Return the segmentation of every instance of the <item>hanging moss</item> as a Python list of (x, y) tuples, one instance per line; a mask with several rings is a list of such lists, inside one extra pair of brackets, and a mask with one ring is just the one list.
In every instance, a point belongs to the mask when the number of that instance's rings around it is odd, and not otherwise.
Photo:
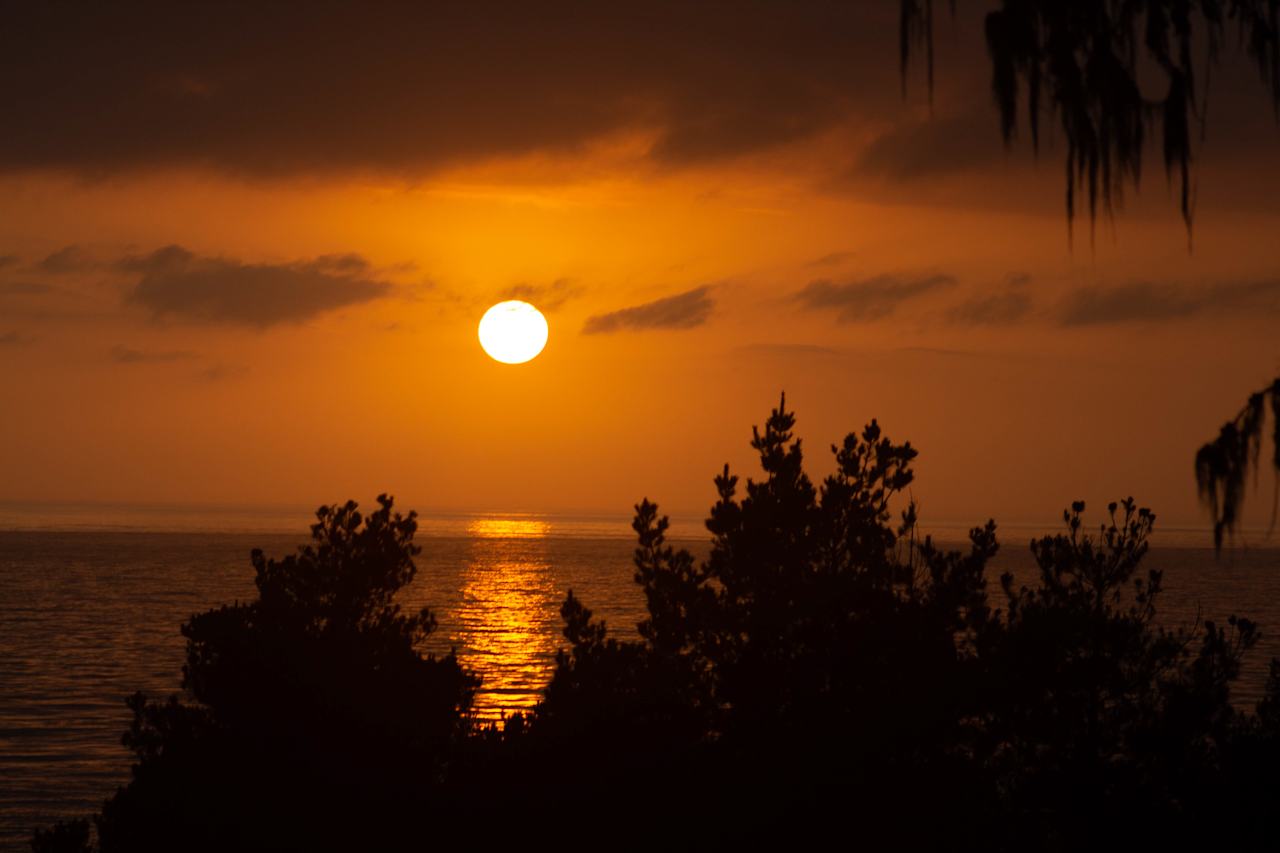
[[(1236, 416), (1223, 425), (1217, 437), (1200, 448), (1195, 457), (1195, 473), (1200, 498), (1213, 520), (1215, 549), (1220, 551), (1224, 539), (1235, 532), (1244, 500), (1246, 480), (1252, 470), (1256, 483), (1260, 468), (1262, 441), (1268, 406), (1271, 412), (1273, 449), (1272, 462), (1280, 487), (1280, 377), (1273, 384), (1251, 395), (1245, 405)], [(1273, 501), (1272, 523), (1274, 527), (1277, 504)]]
[[(1084, 193), (1092, 232), (1100, 206), (1109, 215), (1121, 201), (1126, 185), (1139, 186), (1146, 130), (1158, 127), (1167, 179), (1178, 183), (1181, 214), (1190, 235), (1194, 209), (1194, 179), (1192, 174), (1191, 121), (1204, 118), (1209, 69), (1217, 63), (1223, 33), (1229, 23), (1237, 27), (1241, 46), (1255, 63), (1278, 113), (1280, 109), (1280, 0), (1003, 0), (985, 18), (986, 41), (992, 67), (992, 87), (1006, 144), (1011, 144), (1018, 128), (1019, 93), (1025, 90), (1025, 107), (1033, 145), (1038, 150), (1042, 102), (1056, 118), (1067, 144), (1065, 167), (1066, 210), (1069, 232), (1077, 216), (1077, 192)], [(901, 0), (900, 46), (903, 80), (913, 48), (925, 48), (930, 91), (933, 81), (932, 0)], [(1167, 81), (1163, 94), (1148, 99), (1137, 86), (1139, 63), (1161, 69)], [(1206, 51), (1202, 62), (1194, 57), (1198, 49)], [(1206, 84), (1197, 92), (1201, 71)]]

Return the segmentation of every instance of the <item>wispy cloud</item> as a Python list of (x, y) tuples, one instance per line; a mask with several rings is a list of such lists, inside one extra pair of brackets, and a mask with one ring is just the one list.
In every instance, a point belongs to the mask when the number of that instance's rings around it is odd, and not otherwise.
[(166, 363), (191, 360), (199, 357), (195, 352), (182, 350), (156, 351), (152, 350), (143, 350), (117, 345), (110, 350), (110, 357), (112, 361), (123, 364)]
[(1024, 319), (1032, 312), (1033, 300), (1027, 289), (1032, 277), (1026, 273), (1012, 273), (1007, 277), (1004, 289), (995, 293), (973, 297), (950, 308), (945, 314), (947, 321), (955, 325), (972, 326), (991, 326), (1010, 325)]
[(1086, 287), (1073, 292), (1058, 306), (1057, 321), (1064, 326), (1085, 326), (1132, 322), (1177, 320), (1197, 316), (1246, 312), (1268, 314), (1280, 313), (1280, 278), (1254, 281), (1228, 283), (1196, 288), (1185, 285), (1139, 282), (1113, 287)]
[(737, 347), (736, 351), (745, 354), (772, 357), (824, 357), (837, 355), (840, 351), (832, 347), (803, 343), (753, 343)]
[(1001, 142), (999, 126), (985, 109), (975, 108), (944, 117), (914, 118), (902, 121), (872, 141), (862, 153), (854, 169), (855, 174), (897, 182), (909, 182), (927, 180), (980, 169), (999, 162), (1006, 154)]
[(946, 314), (948, 321), (956, 325), (984, 326), (1010, 325), (1027, 317), (1032, 307), (1032, 299), (1028, 294), (1019, 292), (1008, 292), (985, 297), (980, 297), (966, 301), (949, 309)]
[(932, 292), (952, 286), (956, 280), (951, 275), (936, 274), (911, 278), (887, 275), (839, 284), (826, 279), (813, 281), (796, 294), (794, 299), (807, 309), (834, 311), (839, 322), (863, 322), (879, 319), (891, 314), (903, 303)]
[(502, 299), (516, 299), (528, 302), (543, 311), (554, 311), (569, 301), (581, 295), (583, 289), (569, 278), (561, 278), (546, 284), (536, 284), (522, 283), (514, 285), (502, 292)]
[(50, 285), (36, 282), (24, 281), (9, 281), (7, 282), (0, 282), (0, 295), (16, 295), (20, 296), (41, 294), (45, 294), (54, 290)]
[(599, 334), (630, 330), (669, 329), (688, 329), (703, 325), (709, 319), (715, 304), (709, 295), (710, 286), (703, 286), (673, 296), (599, 315), (588, 317), (583, 329), (584, 334)]
[(826, 254), (808, 261), (805, 266), (813, 268), (837, 266), (855, 257), (855, 253), (851, 251), (839, 251)]
[(221, 257), (200, 257), (179, 246), (169, 246), (145, 256), (126, 258), (118, 264), (119, 269), (141, 275), (136, 285), (127, 293), (126, 301), (149, 309), (156, 317), (172, 317), (193, 322), (239, 325), (262, 328), (283, 323), (297, 323), (336, 309), (377, 299), (390, 293), (390, 283), (372, 277), (368, 263), (358, 255), (325, 255), (310, 261), (282, 264), (253, 264)]
[(95, 261), (88, 251), (77, 245), (69, 245), (48, 255), (36, 265), (43, 272), (53, 274), (66, 274), (80, 272), (95, 267)]
[(243, 365), (233, 364), (217, 363), (202, 370), (197, 374), (198, 378), (207, 382), (220, 382), (246, 376), (249, 372), (249, 368)]

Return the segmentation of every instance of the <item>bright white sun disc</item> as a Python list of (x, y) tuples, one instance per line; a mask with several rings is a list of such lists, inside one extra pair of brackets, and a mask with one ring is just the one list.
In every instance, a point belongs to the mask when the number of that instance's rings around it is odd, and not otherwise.
[(531, 304), (518, 300), (512, 300), (499, 303), (491, 307), (480, 320), (478, 333), (481, 346), (488, 355), (497, 361), (508, 364), (520, 364), (535, 358), (545, 347), (548, 337), (548, 324), (541, 312)]

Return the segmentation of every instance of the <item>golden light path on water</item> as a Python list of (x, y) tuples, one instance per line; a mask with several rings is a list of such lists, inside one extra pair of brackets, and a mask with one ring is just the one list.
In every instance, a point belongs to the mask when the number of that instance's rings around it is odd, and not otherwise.
[(489, 539), (497, 538), (501, 539), (530, 537), (531, 538), (544, 538), (550, 533), (551, 525), (545, 521), (524, 519), (508, 519), (485, 518), (468, 521), (467, 532), (470, 537)]
[(551, 525), (539, 520), (486, 518), (470, 521), (466, 531), (473, 542), (464, 573), (461, 599), (457, 614), (459, 637), (458, 656), (464, 667), (482, 674), (484, 680), (473, 705), (480, 720), (497, 720), (503, 715), (533, 708), (550, 674), (555, 652), (561, 643), (559, 613), (563, 590), (557, 588), (546, 548)]

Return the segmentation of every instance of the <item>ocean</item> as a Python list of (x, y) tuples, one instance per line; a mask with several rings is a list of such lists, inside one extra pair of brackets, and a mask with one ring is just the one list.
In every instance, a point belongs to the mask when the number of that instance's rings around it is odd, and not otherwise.
[[(177, 627), (190, 616), (211, 606), (254, 597), (249, 553), (254, 547), (281, 556), (306, 540), (306, 514), (149, 508), (58, 507), (57, 512), (0, 506), (0, 850), (25, 850), (33, 826), (93, 812), (128, 776), (130, 756), (119, 741), (131, 718), (123, 700), (137, 689), (159, 697), (178, 690), (185, 645)], [(631, 637), (644, 614), (643, 595), (632, 579), (632, 535), (627, 518), (534, 515), (453, 514), (423, 518), (419, 532), (418, 576), (401, 598), (407, 608), (431, 606), (439, 622), (426, 650), (440, 654), (455, 649), (462, 663), (485, 680), (476, 698), (477, 716), (489, 721), (536, 704), (562, 642), (559, 608), (569, 588), (620, 636)], [(1158, 532), (1147, 562), (1166, 571), (1160, 618), (1165, 625), (1191, 627), (1197, 618), (1222, 620), (1234, 612), (1261, 623), (1263, 640), (1247, 661), (1235, 700), (1246, 708), (1259, 698), (1270, 658), (1280, 655), (1280, 548), (1237, 549), (1215, 559), (1206, 530)], [(1057, 529), (1052, 526), (1002, 529), (1002, 552), (990, 571), (992, 593), (1002, 570), (1030, 583), (1034, 574), (1028, 539)], [(708, 538), (697, 519), (674, 519), (671, 540), (705, 554)], [(939, 541), (960, 542), (963, 528), (936, 528)]]

